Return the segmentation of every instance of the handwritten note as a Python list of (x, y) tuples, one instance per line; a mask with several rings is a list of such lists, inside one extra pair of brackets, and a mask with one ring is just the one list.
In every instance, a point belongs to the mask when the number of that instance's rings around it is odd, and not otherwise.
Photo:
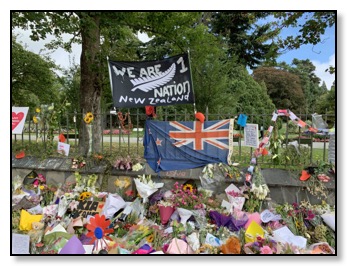
[(291, 244), (300, 248), (306, 248), (307, 240), (307, 239), (301, 236), (297, 236), (292, 233), (287, 226), (285, 226), (283, 227), (273, 231), (274, 240), (283, 243), (287, 243)]
[(244, 145), (247, 146), (251, 147), (258, 148), (259, 143), (258, 124), (246, 124), (246, 126), (244, 129), (244, 141), (245, 141)]
[(281, 215), (276, 215), (271, 212), (267, 209), (263, 211), (260, 215), (261, 219), (263, 223), (267, 223), (271, 221), (277, 221), (282, 219)]

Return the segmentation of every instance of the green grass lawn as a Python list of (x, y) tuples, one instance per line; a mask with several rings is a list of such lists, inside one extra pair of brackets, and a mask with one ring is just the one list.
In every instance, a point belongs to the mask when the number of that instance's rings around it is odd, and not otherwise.
[[(124, 138), (124, 141), (112, 143), (112, 147), (109, 143), (103, 143), (101, 155), (112, 163), (117, 157), (127, 157), (128, 155), (132, 158), (136, 158), (140, 160), (143, 156), (144, 152), (144, 148), (141, 140), (137, 143), (132, 143), (128, 144), (127, 138)], [(66, 157), (59, 154), (54, 150), (57, 145), (56, 141), (51, 148), (41, 142), (31, 141), (23, 140), (18, 141), (12, 141), (12, 149), (14, 153), (21, 150), (24, 150), (27, 156), (35, 156), (42, 159), (53, 156), (54, 157)], [(258, 163), (264, 167), (301, 169), (310, 164), (311, 154), (310, 150), (308, 150), (305, 156), (298, 157), (298, 156), (291, 160), (281, 159), (280, 165), (274, 165), (270, 155), (258, 157)], [(232, 158), (233, 162), (241, 163), (239, 164), (244, 167), (249, 166), (252, 155), (255, 149), (253, 148), (242, 146), (234, 146), (233, 154)], [(323, 160), (323, 156), (324, 152), (323, 149), (312, 149), (312, 163), (316, 164), (318, 161)], [(78, 148), (73, 139), (70, 143), (70, 153), (68, 157), (74, 157), (79, 156)], [(285, 147), (280, 149), (280, 156), (284, 157)], [(327, 155), (328, 151), (326, 149), (325, 154), (325, 160), (327, 160)]]

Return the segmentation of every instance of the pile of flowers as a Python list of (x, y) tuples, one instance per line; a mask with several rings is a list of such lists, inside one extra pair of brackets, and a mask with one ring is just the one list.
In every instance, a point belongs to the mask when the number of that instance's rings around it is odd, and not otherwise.
[[(94, 174), (83, 174), (74, 171), (74, 181), (53, 187), (47, 184), (45, 176), (33, 173), (27, 178), (15, 177), (12, 188), (12, 234), (27, 234), (30, 239), (29, 254), (146, 254), (150, 253), (173, 254), (334, 254), (335, 242), (334, 225), (331, 220), (336, 209), (324, 202), (320, 205), (312, 205), (307, 202), (279, 204), (272, 203), (273, 209), (262, 203), (268, 196), (269, 191), (260, 173), (255, 168), (253, 183), (255, 188), (244, 186), (239, 189), (233, 184), (226, 189), (224, 195), (215, 195), (200, 187), (191, 181), (174, 183), (173, 188), (165, 188), (163, 183), (158, 183), (149, 175), (141, 175), (133, 179), (127, 177), (117, 178), (114, 182), (116, 193), (100, 192), (97, 184), (98, 176)], [(162, 221), (161, 207), (173, 207), (165, 222)], [(183, 219), (180, 209), (186, 210), (190, 214)], [(286, 232), (287, 236), (291, 234), (291, 238), (282, 237), (278, 230)], [(301, 242), (290, 242), (296, 237), (300, 237)], [(93, 245), (89, 252), (84, 247), (88, 245)], [(132, 191), (131, 196), (127, 195), (127, 191)], [(131, 187), (134, 181), (136, 189)]]
[(174, 188), (170, 191), (172, 192), (172, 196), (170, 200), (174, 206), (191, 210), (201, 209), (204, 208), (204, 198), (202, 193), (198, 193), (197, 189), (194, 188), (192, 184), (186, 183), (188, 184), (179, 184), (177, 181), (174, 185)]
[(117, 158), (115, 162), (113, 164), (113, 168), (118, 170), (135, 171), (139, 171), (143, 169), (143, 165), (139, 162), (139, 159), (133, 159), (129, 156), (125, 157), (121, 157)]

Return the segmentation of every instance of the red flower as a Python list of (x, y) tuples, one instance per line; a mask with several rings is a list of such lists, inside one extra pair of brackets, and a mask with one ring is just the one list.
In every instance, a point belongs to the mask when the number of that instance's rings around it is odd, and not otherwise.
[(90, 218), (90, 223), (86, 226), (89, 231), (86, 235), (87, 237), (92, 238), (90, 242), (91, 243), (92, 243), (101, 239), (105, 238), (112, 241), (112, 239), (106, 235), (115, 231), (111, 228), (107, 229), (111, 222), (110, 220), (105, 220), (105, 215), (99, 216), (101, 215), (97, 214), (95, 216)]
[(132, 190), (128, 190), (124, 193), (129, 197), (134, 195), (134, 191)]

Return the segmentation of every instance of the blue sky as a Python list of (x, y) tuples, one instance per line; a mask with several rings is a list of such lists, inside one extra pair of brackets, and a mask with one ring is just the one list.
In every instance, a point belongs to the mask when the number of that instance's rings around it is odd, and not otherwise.
[[(310, 59), (316, 67), (316, 74), (323, 82), (324, 80), (329, 90), (336, 76), (324, 71), (331, 65), (335, 66), (335, 27), (331, 28), (328, 28), (322, 38), (322, 42), (316, 45), (302, 45), (299, 49), (287, 51), (280, 56), (277, 61), (284, 61), (289, 64), (291, 64), (293, 59), (296, 58), (302, 60)], [(70, 61), (74, 59), (78, 64), (81, 52), (81, 46), (74, 43), (72, 55), (67, 53), (63, 49), (59, 48), (53, 52), (48, 52), (51, 54), (51, 58), (59, 65), (66, 68), (70, 67)], [(28, 45), (27, 49), (33, 52), (37, 53), (44, 48), (44, 41), (36, 42), (31, 41), (29, 37), (29, 33), (22, 30), (20, 30), (19, 40)], [(295, 36), (298, 32), (299, 28), (287, 28), (282, 31), (281, 36), (285, 37), (289, 35)], [(145, 35), (139, 35), (140, 39), (144, 41), (148, 39)]]
[[(311, 60), (316, 67), (316, 74), (320, 79), (325, 81), (329, 90), (336, 76), (324, 71), (331, 65), (335, 66), (335, 58), (336, 54), (335, 47), (336, 42), (335, 33), (335, 27), (327, 28), (325, 33), (321, 39), (322, 41), (316, 45), (309, 44), (303, 45), (299, 49), (288, 51), (283, 54), (278, 58), (277, 62), (284, 61), (290, 65), (292, 61), (295, 58), (302, 60), (306, 60), (307, 59)], [(294, 28), (290, 29), (286, 29), (282, 34), (284, 36), (290, 35), (294, 35), (298, 32), (298, 28)]]

